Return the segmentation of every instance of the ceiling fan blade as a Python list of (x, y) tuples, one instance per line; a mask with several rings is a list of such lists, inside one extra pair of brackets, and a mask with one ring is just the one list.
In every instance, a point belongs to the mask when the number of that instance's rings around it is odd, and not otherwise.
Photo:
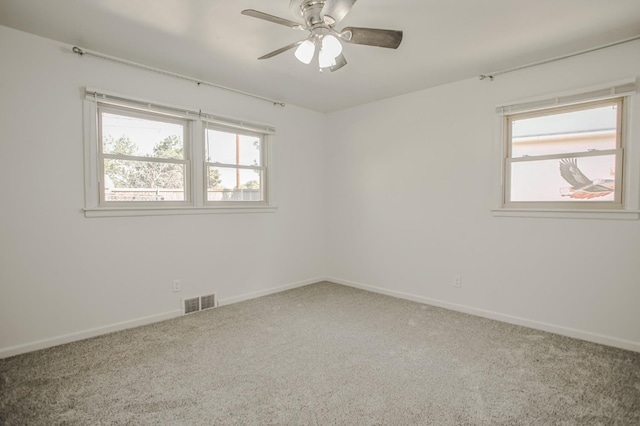
[(330, 17), (334, 20), (334, 24), (339, 22), (346, 16), (353, 6), (357, 0), (326, 0), (325, 4), (322, 10), (321, 15)]
[(241, 12), (244, 15), (264, 20), (296, 29), (306, 29), (302, 24), (282, 18), (261, 12), (252, 9), (248, 9)]
[(260, 60), (264, 59), (268, 59), (282, 53), (294, 48), (298, 46), (304, 42), (306, 40), (302, 40), (290, 44), (281, 48), (264, 55), (263, 56), (258, 58)]
[(343, 29), (342, 33), (340, 35), (343, 40), (348, 43), (396, 49), (400, 45), (403, 37), (403, 32), (395, 30), (376, 29), (366, 28), (347, 27)]
[(336, 65), (330, 67), (330, 71), (333, 72), (334, 72), (347, 65), (347, 63), (346, 59), (343, 54), (341, 54), (337, 57), (336, 58)]

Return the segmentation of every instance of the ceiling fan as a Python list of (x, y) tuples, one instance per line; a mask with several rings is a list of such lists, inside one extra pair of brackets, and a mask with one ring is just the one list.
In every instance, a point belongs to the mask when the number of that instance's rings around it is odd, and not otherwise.
[(353, 27), (347, 27), (339, 31), (335, 27), (348, 13), (357, 0), (290, 0), (290, 9), (294, 15), (303, 18), (304, 24), (264, 13), (251, 9), (243, 10), (241, 14), (286, 26), (298, 30), (309, 31), (309, 35), (306, 39), (295, 42), (262, 56), (258, 59), (268, 59), (296, 47), (295, 56), (301, 63), (308, 64), (317, 56), (320, 71), (329, 70), (333, 72), (345, 66), (347, 62), (342, 52), (342, 42), (363, 45), (396, 49), (400, 45), (403, 35), (403, 31)]

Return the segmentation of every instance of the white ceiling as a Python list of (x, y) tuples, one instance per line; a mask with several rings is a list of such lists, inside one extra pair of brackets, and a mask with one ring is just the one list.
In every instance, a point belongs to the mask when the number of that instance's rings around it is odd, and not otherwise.
[(290, 51), (267, 60), (257, 61), (259, 56), (305, 37), (303, 32), (239, 14), (244, 9), (254, 9), (293, 20), (289, 7), (289, 0), (0, 0), (0, 24), (95, 51), (323, 112), (328, 112), (483, 74), (583, 50), (640, 35), (640, 0), (359, 0), (338, 28), (349, 26), (404, 30), (404, 39), (398, 50), (346, 44), (343, 50), (349, 65), (334, 73), (319, 73), (316, 66), (300, 64)]

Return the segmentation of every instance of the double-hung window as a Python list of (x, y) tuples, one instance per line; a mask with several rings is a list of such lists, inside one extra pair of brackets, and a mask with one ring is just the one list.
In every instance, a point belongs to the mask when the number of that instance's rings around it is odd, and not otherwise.
[(98, 109), (98, 160), (99, 175), (103, 176), (99, 190), (100, 205), (108, 205), (147, 204), (160, 203), (164, 205), (187, 205), (191, 202), (190, 185), (190, 164), (188, 152), (189, 121), (168, 116), (99, 104)]
[(501, 209), (561, 211), (613, 211), (628, 208), (624, 192), (628, 174), (625, 169), (631, 164), (626, 157), (628, 96), (635, 92), (635, 83), (627, 83), (594, 92), (502, 107), (497, 110), (501, 118), (503, 151)]
[(134, 100), (87, 89), (85, 104), (85, 216), (176, 214), (197, 214), (219, 212), (257, 212), (274, 210), (272, 195), (269, 190), (270, 164), (269, 145), (275, 130), (268, 126), (214, 116), (198, 110), (192, 111)]
[(207, 182), (206, 202), (210, 204), (225, 202), (261, 202), (265, 199), (264, 184), (264, 136), (258, 133), (247, 131), (241, 131), (208, 124), (205, 127), (205, 158)]
[(621, 204), (621, 179), (623, 152), (621, 144), (621, 114), (623, 107), (622, 97), (611, 100), (550, 109), (506, 116), (507, 152), (505, 204), (515, 206), (547, 205), (557, 207), (563, 205), (582, 208), (596, 205), (600, 208), (619, 208)]

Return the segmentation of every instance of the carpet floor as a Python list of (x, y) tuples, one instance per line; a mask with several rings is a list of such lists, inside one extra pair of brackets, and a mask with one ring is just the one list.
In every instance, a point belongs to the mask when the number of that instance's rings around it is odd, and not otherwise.
[(630, 352), (324, 282), (163, 322), (0, 360), (0, 425), (90, 425), (113, 424), (205, 425), (497, 425), (509, 424), (640, 425), (640, 353)]

